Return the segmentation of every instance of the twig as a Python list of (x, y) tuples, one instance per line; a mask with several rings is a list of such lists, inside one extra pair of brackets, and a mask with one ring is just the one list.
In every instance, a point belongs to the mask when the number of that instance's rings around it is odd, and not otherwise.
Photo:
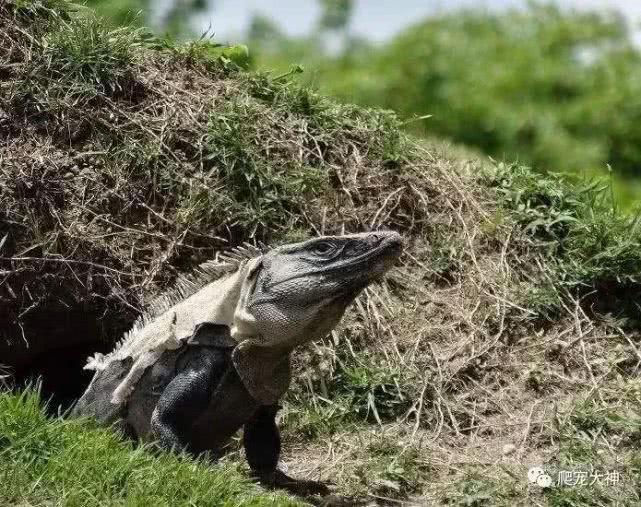
[(126, 277), (135, 278), (136, 275), (130, 273), (126, 273), (107, 266), (92, 262), (70, 259), (47, 258), (43, 257), (0, 257), (0, 260), (7, 261), (23, 261), (27, 262), (31, 261), (50, 262), (69, 264), (85, 265), (93, 267), (118, 274)]

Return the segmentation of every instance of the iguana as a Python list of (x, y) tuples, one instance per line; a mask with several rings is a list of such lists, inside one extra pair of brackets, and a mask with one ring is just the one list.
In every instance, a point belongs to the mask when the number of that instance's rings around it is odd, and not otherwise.
[(290, 383), (289, 353), (297, 346), (323, 336), (332, 330), (360, 291), (387, 271), (403, 250), (399, 233), (386, 231), (339, 236), (326, 236), (278, 247), (264, 253), (256, 248), (240, 248), (214, 262), (203, 264), (197, 277), (181, 280), (176, 291), (153, 305), (110, 354), (91, 357), (86, 368), (96, 370), (92, 381), (74, 408), (74, 414), (93, 417), (106, 424), (115, 424), (127, 435), (147, 441), (155, 441), (165, 448), (176, 448), (195, 454), (208, 452), (215, 460), (238, 429), (243, 428), (243, 442), (252, 474), (261, 484), (302, 493), (326, 493), (325, 485), (309, 481), (295, 481), (277, 469), (280, 450), (280, 438), (275, 419), (279, 401)]

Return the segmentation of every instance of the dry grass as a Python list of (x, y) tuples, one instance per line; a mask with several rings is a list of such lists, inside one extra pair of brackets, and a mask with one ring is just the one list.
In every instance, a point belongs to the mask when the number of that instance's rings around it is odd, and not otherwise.
[[(394, 505), (409, 503), (472, 505), (597, 505), (617, 500), (630, 505), (638, 503), (641, 382), (637, 379), (641, 355), (638, 312), (639, 233), (636, 221), (613, 214), (597, 189), (586, 190), (515, 167), (497, 166), (419, 146), (401, 134), (394, 114), (338, 105), (282, 79), (247, 73), (203, 42), (179, 48), (131, 31), (112, 33), (98, 24), (74, 23), (49, 10), (0, 4), (0, 239), (0, 311), (8, 324), (0, 328), (2, 361), (14, 365), (69, 340), (69, 327), (49, 325), (74, 312), (90, 316), (86, 336), (116, 340), (148, 299), (170, 284), (173, 278), (222, 248), (247, 240), (274, 242), (312, 235), (385, 228), (400, 230), (408, 243), (402, 262), (383, 283), (366, 290), (334, 335), (297, 355), (297, 377), (283, 415), (285, 464), (299, 475), (333, 480), (340, 492)], [(541, 463), (568, 469), (590, 462), (602, 470), (620, 466), (625, 482), (613, 487), (557, 488), (548, 491), (526, 484), (527, 466)], [(85, 40), (88, 25), (103, 45), (69, 51), (68, 40)], [(50, 39), (53, 30), (70, 30), (73, 36)]]

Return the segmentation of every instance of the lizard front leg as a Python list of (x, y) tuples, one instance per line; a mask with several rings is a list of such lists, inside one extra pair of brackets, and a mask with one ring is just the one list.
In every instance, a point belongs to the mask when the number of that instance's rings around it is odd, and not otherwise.
[(269, 487), (282, 488), (298, 495), (320, 494), (325, 496), (330, 491), (325, 484), (318, 482), (293, 479), (277, 468), (281, 447), (281, 443), (279, 431), (275, 418), (276, 414), (280, 407), (276, 405), (264, 405), (259, 407), (255, 414), (244, 426), (243, 442), (248, 462), (252, 472), (252, 476), (258, 480), (260, 484)]
[(229, 355), (227, 351), (213, 348), (197, 347), (187, 351), (181, 360), (181, 364), (177, 374), (167, 385), (157, 403), (151, 417), (151, 430), (155, 437), (163, 448), (184, 450), (193, 452), (191, 441), (192, 437), (191, 432), (192, 424), (208, 407), (212, 393), (219, 382), (229, 361)]

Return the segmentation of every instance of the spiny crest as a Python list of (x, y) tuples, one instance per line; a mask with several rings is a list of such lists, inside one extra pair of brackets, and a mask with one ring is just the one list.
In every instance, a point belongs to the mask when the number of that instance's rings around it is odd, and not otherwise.
[(236, 272), (244, 261), (251, 259), (260, 255), (266, 250), (266, 246), (260, 242), (257, 246), (248, 243), (244, 244), (227, 251), (217, 254), (215, 258), (202, 264), (190, 275), (183, 275), (179, 276), (173, 289), (166, 292), (151, 302), (140, 317), (136, 321), (133, 326), (117, 344), (111, 353), (106, 356), (98, 353), (89, 359), (85, 369), (97, 369), (109, 362), (110, 358), (118, 357), (126, 346), (134, 343), (136, 334), (152, 321), (210, 283), (230, 273)]
[(256, 257), (264, 253), (267, 247), (263, 243), (259, 242), (258, 245), (253, 245), (249, 243), (245, 243), (233, 249), (226, 251), (216, 257), (215, 262), (229, 264), (233, 264), (237, 267), (242, 261)]
[(144, 325), (165, 312), (178, 303), (184, 300), (198, 291), (206, 285), (229, 273), (235, 272), (240, 266), (242, 262), (261, 255), (266, 249), (265, 245), (260, 242), (257, 246), (249, 243), (244, 243), (234, 248), (223, 252), (218, 252), (213, 260), (200, 264), (191, 275), (180, 275), (177, 279), (174, 287), (152, 301), (145, 310), (134, 326), (134, 330), (141, 329)]

